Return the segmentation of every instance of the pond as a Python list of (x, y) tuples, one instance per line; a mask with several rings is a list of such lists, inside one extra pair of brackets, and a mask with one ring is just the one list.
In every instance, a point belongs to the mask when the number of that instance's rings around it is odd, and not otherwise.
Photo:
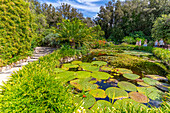
[(83, 102), (83, 107), (87, 109), (95, 110), (99, 107), (112, 107), (118, 108), (124, 106), (126, 106), (127, 102), (131, 102), (135, 107), (139, 107), (140, 105), (142, 108), (151, 107), (149, 106), (159, 107), (165, 94), (169, 90), (170, 86), (168, 83), (168, 78), (157, 75), (139, 75), (135, 74), (132, 70), (124, 68), (115, 68), (111, 65), (104, 61), (92, 61), (96, 59), (91, 57), (90, 58), (89, 62), (85, 62), (79, 61), (75, 61), (68, 63), (63, 64), (59, 67), (61, 68), (56, 68), (53, 70), (57, 73), (55, 78), (61, 80), (63, 84), (70, 83), (73, 87), (73, 92), (75, 95), (74, 103), (77, 104), (81, 102)]

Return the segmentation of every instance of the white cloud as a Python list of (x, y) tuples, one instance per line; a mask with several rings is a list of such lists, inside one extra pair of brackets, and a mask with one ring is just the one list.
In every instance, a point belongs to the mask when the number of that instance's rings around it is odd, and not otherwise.
[[(73, 2), (75, 1), (67, 0), (63, 0), (65, 1), (59, 0), (54, 3), (55, 2), (46, 2), (47, 4), (51, 4), (56, 7), (60, 6), (62, 4), (60, 3), (65, 3), (69, 4), (73, 7), (79, 9), (80, 9), (91, 12), (99, 12), (100, 8), (100, 6), (96, 6), (98, 5), (91, 3), (95, 1), (101, 1), (99, 0), (77, 0), (79, 3)], [(84, 3), (85, 4), (78, 4), (80, 3)]]

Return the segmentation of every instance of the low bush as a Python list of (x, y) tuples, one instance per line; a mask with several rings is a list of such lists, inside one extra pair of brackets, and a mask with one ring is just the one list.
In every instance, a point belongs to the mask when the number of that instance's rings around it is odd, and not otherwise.
[(45, 58), (40, 58), (40, 61), (37, 61), (33, 63), (31, 63), (22, 68), (22, 70), (18, 71), (19, 72), (13, 74), (11, 79), (3, 86), (3, 91), (1, 95), (0, 96), (0, 108), (1, 112), (5, 113), (10, 112), (38, 112), (36, 113), (43, 112), (51, 112), (64, 113), (73, 112), (75, 108), (72, 103), (72, 95), (69, 91), (69, 86), (64, 86), (60, 84), (60, 81), (55, 80), (55, 74), (53, 70), (58, 64), (59, 63), (58, 58), (57, 52), (56, 52), (52, 54), (44, 57)]

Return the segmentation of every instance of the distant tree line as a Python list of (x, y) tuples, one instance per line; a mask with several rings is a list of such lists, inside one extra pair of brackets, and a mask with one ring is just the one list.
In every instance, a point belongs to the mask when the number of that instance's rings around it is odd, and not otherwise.
[(168, 0), (125, 0), (125, 2), (121, 2), (120, 0), (114, 1), (116, 0), (111, 0), (113, 1), (109, 1), (105, 6), (101, 6), (97, 17), (94, 19), (95, 23), (95, 24), (100, 25), (102, 29), (105, 33), (105, 37), (106, 39), (110, 39), (116, 42), (121, 42), (123, 38), (123, 37), (128, 36), (133, 33), (137, 31), (141, 32), (145, 35), (148, 40), (152, 40), (151, 33), (154, 22), (155, 21), (157, 17), (161, 17), (162, 14), (169, 14), (170, 12), (170, 1)]

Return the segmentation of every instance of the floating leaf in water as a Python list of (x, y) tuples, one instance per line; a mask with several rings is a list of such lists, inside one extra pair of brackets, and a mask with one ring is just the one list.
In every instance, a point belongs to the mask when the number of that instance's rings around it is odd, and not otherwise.
[(161, 100), (162, 95), (161, 97), (161, 95), (164, 93), (162, 92), (156, 88), (151, 86), (149, 87), (137, 87), (138, 92), (143, 94), (150, 98), (150, 99), (155, 100)]
[(144, 82), (150, 85), (155, 85), (160, 82), (157, 82), (159, 81), (149, 78), (143, 78), (141, 79), (145, 81)]
[(107, 65), (107, 62), (101, 61), (94, 61), (90, 64), (94, 65), (98, 65), (99, 67), (102, 66)]
[(94, 72), (95, 71), (99, 71), (99, 67), (93, 66), (83, 66), (83, 68), (82, 66), (83, 70)]
[(78, 64), (82, 67), (86, 66), (85, 67), (91, 66), (91, 63), (87, 63), (83, 62), (84, 63)]
[(88, 78), (92, 75), (91, 74), (90, 72), (82, 71), (77, 71), (75, 74), (77, 78)]
[(96, 84), (91, 84), (89, 81), (92, 79), (90, 78), (80, 78), (82, 79), (78, 79), (70, 81), (70, 84), (76, 87), (77, 89), (86, 91), (94, 89), (97, 89), (98, 85)]
[(101, 109), (105, 109), (105, 111), (106, 113), (110, 111), (109, 110), (112, 106), (113, 105), (109, 102), (104, 100), (98, 100), (93, 106), (91, 109), (94, 113), (98, 108), (98, 110)]
[(104, 80), (108, 79), (111, 75), (105, 72), (94, 72), (90, 75), (92, 75), (92, 77), (99, 79), (103, 79)]
[(122, 68), (115, 68), (117, 69), (117, 73), (122, 74), (129, 73), (133, 73), (130, 69)]
[(169, 80), (165, 77), (164, 77), (157, 75), (146, 75), (144, 76), (152, 79), (157, 80), (159, 81), (160, 80), (168, 81)]
[(93, 89), (95, 90), (91, 90), (90, 89), (89, 94), (93, 95), (93, 97), (98, 98), (105, 98), (106, 96), (105, 91), (101, 89)]
[(149, 85), (143, 82), (137, 82), (138, 85), (139, 83), (139, 85), (147, 87), (151, 85)]
[(80, 66), (76, 65), (68, 63), (69, 64), (63, 64), (62, 69), (68, 70), (71, 69), (75, 69), (79, 67)]
[(136, 86), (133, 84), (129, 82), (123, 81), (119, 82), (118, 83), (118, 87), (120, 87), (122, 89), (129, 91), (136, 91)]
[(134, 106), (134, 108), (138, 109), (139, 108), (147, 108), (147, 106), (145, 106), (145, 105), (135, 101), (131, 99), (123, 99), (121, 100), (116, 100), (113, 105), (114, 108), (119, 109), (126, 109), (124, 110), (128, 109), (129, 105), (127, 104), (130, 104)]
[(65, 72), (66, 70), (59, 68), (54, 68), (54, 72), (58, 73), (62, 72)]
[(128, 73), (124, 73), (126, 74), (123, 74), (124, 77), (128, 79), (134, 80), (139, 78), (141, 76), (134, 74)]
[(104, 72), (110, 72), (114, 69), (111, 67), (103, 66), (99, 68), (101, 69), (100, 70)]
[(63, 83), (65, 83), (76, 78), (75, 75), (75, 73), (71, 71), (66, 71), (56, 74), (55, 80), (56, 79), (57, 79), (61, 81)]
[(156, 87), (164, 91), (167, 91), (168, 92), (170, 88), (170, 85), (166, 83), (158, 83), (157, 82)]
[(138, 102), (143, 103), (148, 103), (149, 101), (149, 99), (147, 98), (148, 97), (143, 94), (138, 92), (130, 92), (129, 95), (130, 98)]
[(73, 100), (74, 105), (76, 105), (76, 106), (81, 102), (84, 104), (81, 106), (87, 109), (91, 107), (96, 101), (96, 100), (92, 95), (88, 94), (87, 94), (85, 98), (81, 99), (83, 98), (81, 97), (76, 96)]
[(110, 87), (105, 90), (107, 91), (105, 91), (109, 98), (114, 99), (127, 98), (128, 98), (128, 93), (122, 89), (114, 87)]
[(82, 63), (82, 61), (74, 61), (70, 63), (73, 64), (77, 65)]

